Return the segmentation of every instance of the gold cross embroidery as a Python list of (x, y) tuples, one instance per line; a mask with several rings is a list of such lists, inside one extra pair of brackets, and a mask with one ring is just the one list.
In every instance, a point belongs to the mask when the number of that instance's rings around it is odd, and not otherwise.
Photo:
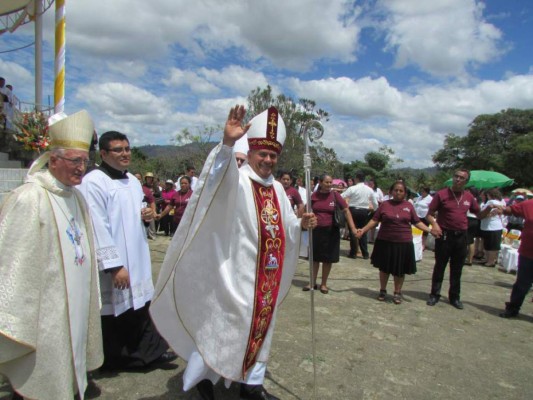
[(268, 124), (271, 128), (270, 132), (269, 133), (272, 139), (275, 139), (276, 137), (275, 127), (277, 127), (276, 118), (277, 120), (277, 115), (278, 114), (274, 113), (272, 114), (271, 115), (270, 120), (268, 123)]

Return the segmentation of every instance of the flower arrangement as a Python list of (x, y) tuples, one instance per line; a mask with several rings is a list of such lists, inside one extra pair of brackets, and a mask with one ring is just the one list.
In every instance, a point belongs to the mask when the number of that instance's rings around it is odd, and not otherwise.
[(17, 132), (13, 135), (16, 141), (21, 143), (24, 149), (30, 151), (36, 151), (39, 153), (46, 150), (51, 142), (48, 133), (48, 117), (43, 112), (36, 111), (22, 113), (14, 123)]

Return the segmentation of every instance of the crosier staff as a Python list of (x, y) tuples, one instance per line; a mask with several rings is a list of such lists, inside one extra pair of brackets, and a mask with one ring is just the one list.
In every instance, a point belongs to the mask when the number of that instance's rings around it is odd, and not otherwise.
[[(324, 132), (324, 126), (317, 120), (308, 120), (303, 126), (301, 130), (305, 146), (304, 157), (304, 162), (305, 180), (307, 196), (306, 213), (312, 213), (311, 200), (311, 187), (312, 183), (311, 178), (311, 157), (309, 147), (309, 142), (321, 138)], [(313, 399), (317, 400), (316, 369), (316, 357), (315, 334), (315, 315), (314, 296), (313, 273), (313, 243), (312, 232), (309, 232), (308, 248), (309, 272), (309, 282), (311, 301), (311, 316), (312, 338), (313, 377), (313, 384), (314, 392)]]

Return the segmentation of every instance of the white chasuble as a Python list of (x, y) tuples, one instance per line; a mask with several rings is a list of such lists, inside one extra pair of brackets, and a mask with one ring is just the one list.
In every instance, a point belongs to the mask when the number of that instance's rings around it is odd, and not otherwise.
[(92, 256), (89, 245), (89, 239), (83, 218), (81, 218), (81, 208), (76, 197), (72, 194), (68, 196), (59, 196), (48, 192), (58, 229), (62, 255), (65, 268), (65, 282), (66, 286), (68, 311), (70, 322), (70, 334), (76, 378), (79, 388), (85, 388), (87, 384), (86, 363), (86, 352), (90, 288), (84, 283), (90, 281), (91, 275)]
[[(76, 189), (64, 186), (47, 171), (40, 171), (28, 176), (25, 184), (10, 193), (0, 208), (0, 373), (6, 376), (14, 388), (24, 397), (43, 400), (72, 399), (78, 390), (82, 400), (86, 385), (85, 372), (98, 368), (103, 361), (97, 269), (94, 256), (89, 249), (94, 249), (92, 228), (83, 197)], [(71, 227), (72, 216), (76, 223)]]
[[(238, 169), (231, 148), (220, 144), (209, 155), (179, 227), (169, 247), (157, 282), (155, 295), (150, 308), (151, 315), (159, 331), (173, 349), (187, 361), (196, 350), (207, 366), (217, 374), (229, 380), (238, 381), (242, 379), (250, 334), (253, 326), (260, 238), (259, 213), (254, 200), (253, 181), (265, 187), (273, 187), (279, 203), (278, 214), (285, 233), (285, 241), (283, 271), (280, 270), (278, 298), (272, 302), (272, 319), (261, 340), (261, 345), (254, 359), (259, 362), (267, 362), (269, 354), (277, 307), (286, 295), (290, 287), (298, 259), (300, 235), (300, 220), (295, 216), (282, 186), (271, 177), (262, 180), (247, 164)], [(265, 226), (267, 236), (271, 227)], [(267, 256), (267, 263), (273, 260)]]

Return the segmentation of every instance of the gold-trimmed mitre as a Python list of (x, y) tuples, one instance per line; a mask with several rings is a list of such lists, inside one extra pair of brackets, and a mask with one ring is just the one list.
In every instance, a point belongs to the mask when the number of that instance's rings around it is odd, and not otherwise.
[(50, 118), (49, 123), (50, 149), (55, 149), (59, 148), (89, 151), (93, 136), (94, 130), (94, 125), (92, 119), (86, 110), (82, 110), (67, 117), (54, 115)]
[(272, 150), (279, 154), (281, 153), (286, 136), (286, 130), (284, 122), (276, 107), (271, 107), (255, 117), (250, 122), (251, 126), (247, 133), (249, 148), (252, 150), (265, 149)]

